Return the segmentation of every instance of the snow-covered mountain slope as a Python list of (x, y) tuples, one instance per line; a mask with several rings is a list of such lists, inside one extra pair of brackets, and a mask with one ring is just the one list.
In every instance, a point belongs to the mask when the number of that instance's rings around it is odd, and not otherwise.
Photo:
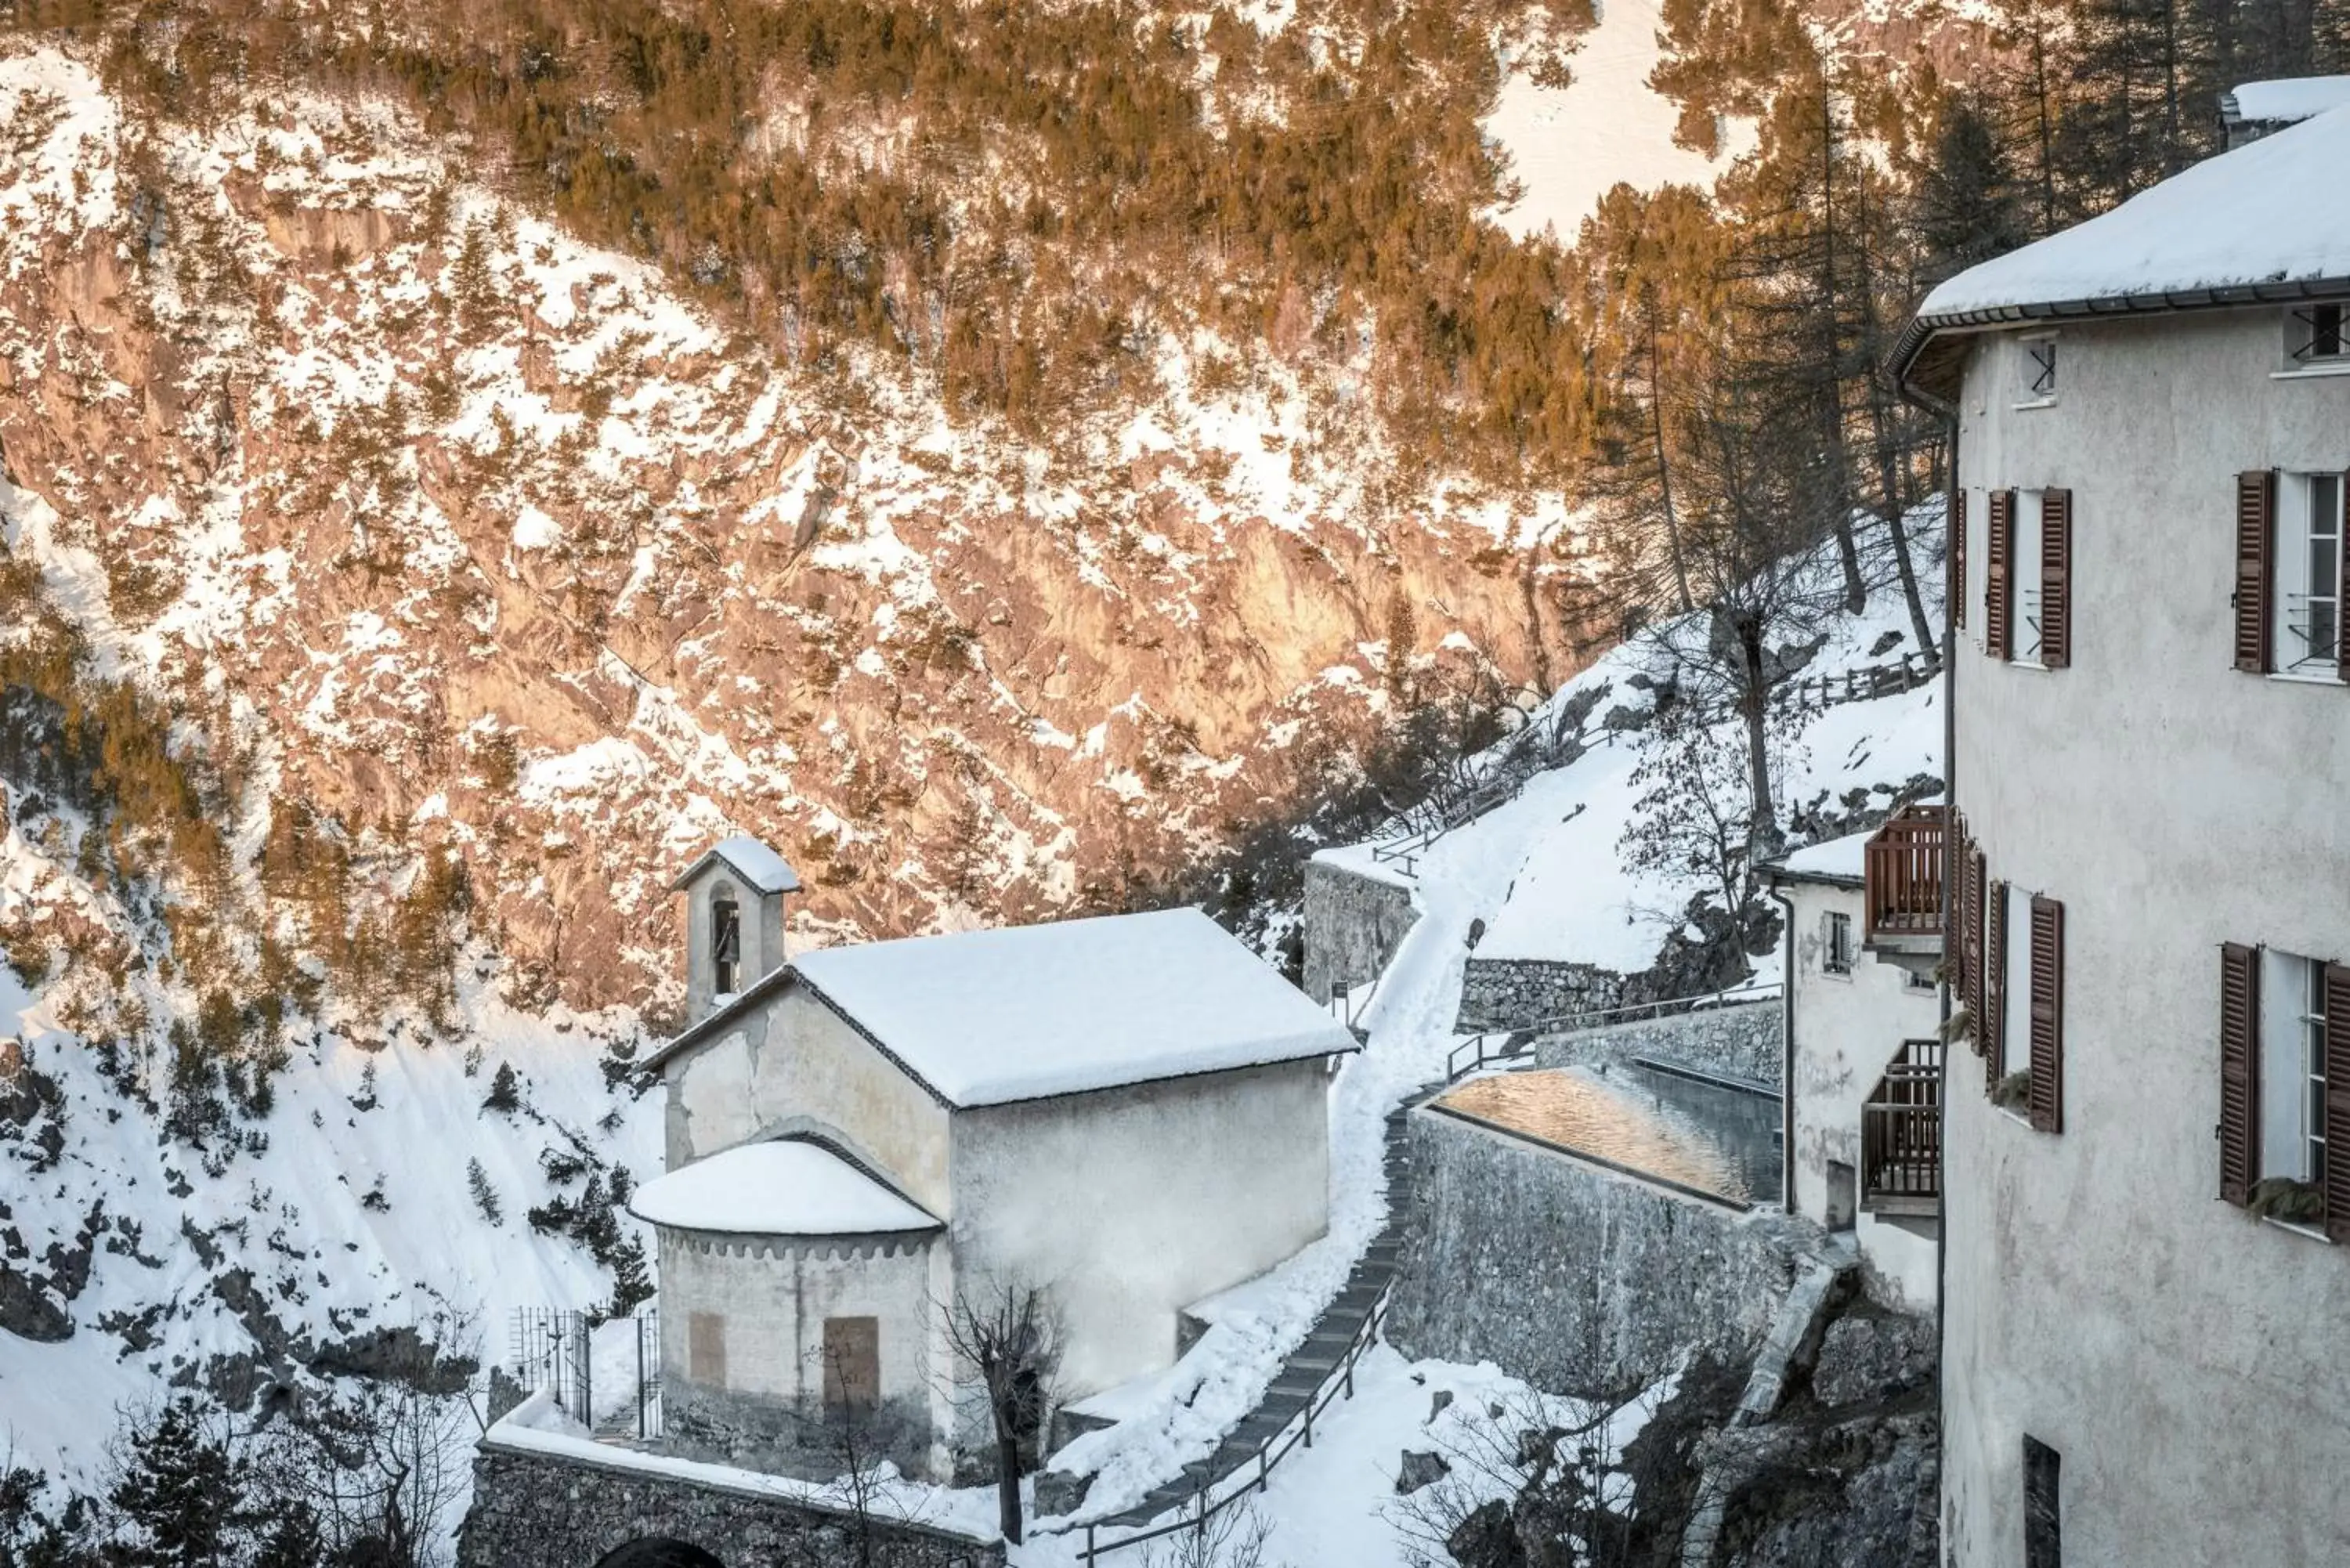
[[(274, 1102), (259, 1114), (233, 1113), (186, 1138), (161, 1129), (176, 1098), (174, 1043), (88, 1034), (80, 991), (59, 984), (35, 997), (16, 972), (0, 964), (0, 1452), (75, 1484), (93, 1481), (121, 1414), (151, 1404), (167, 1385), (203, 1387), (244, 1406), (257, 1384), (349, 1372), (396, 1372), (453, 1389), (467, 1381), (454, 1357), (498, 1358), (515, 1307), (597, 1307), (613, 1297), (613, 1275), (576, 1241), (536, 1230), (529, 1210), (554, 1201), (608, 1203), (616, 1166), (623, 1186), (660, 1171), (658, 1101), (608, 1087), (598, 1058), (639, 1033), (629, 1013), (516, 1012), (499, 998), (494, 961), (471, 950), (462, 960), (454, 1018), (439, 1027), (405, 1004), (325, 1027), (297, 1014), (282, 1026), (286, 1064), (266, 1080)], [(89, 919), (128, 936), (126, 910), (72, 878), (37, 841), (77, 827), (0, 784), (0, 906), (71, 898)], [(140, 978), (136, 1001), (159, 1014), (195, 1008), (165, 987)], [(514, 1108), (485, 1106), (504, 1068), (513, 1074)]]
[(665, 876), (729, 826), (758, 832), (800, 865), (807, 929), (868, 935), (1017, 917), (1121, 895), (1127, 879), (1175, 867), (1295, 788), (1300, 733), (1346, 732), (1382, 709), (1387, 632), (1412, 625), (1421, 657), (1493, 665), (1520, 680), (1557, 637), (1527, 576), (1550, 569), (1524, 547), (1563, 521), (1559, 500), (1434, 480), (1420, 502), (1391, 506), (1377, 426), (1347, 417), (1368, 360), (1245, 371), (1204, 336), (1160, 343), (1158, 389), (1034, 443), (946, 418), (934, 384), (843, 348), (825, 365), (793, 366), (729, 329), (639, 262), (580, 244), (470, 179), (462, 147), (430, 140), (386, 107), (279, 97), (197, 131), (140, 120), (79, 60), (46, 47), (0, 58), (0, 540), (39, 566), (49, 598), (91, 638), (101, 671), (132, 670), (265, 756), (280, 793), (348, 823), (403, 821), (463, 854), (514, 956), (545, 971), (576, 1005), (641, 1000), (668, 980)]

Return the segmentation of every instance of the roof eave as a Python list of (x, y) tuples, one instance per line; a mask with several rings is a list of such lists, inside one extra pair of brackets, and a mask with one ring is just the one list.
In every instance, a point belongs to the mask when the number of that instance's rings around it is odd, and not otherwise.
[(1920, 360), (1938, 337), (2045, 320), (2098, 319), (2288, 304), (2311, 299), (2350, 299), (2350, 276), (2335, 276), (2074, 298), (1913, 316), (1905, 326), (1886, 364), (1886, 374), (1906, 399), (1945, 415), (1955, 410), (1956, 379), (1940, 374), (1957, 357), (1926, 361), (1931, 380), (1919, 377)]
[(1764, 876), (1773, 883), (1791, 882), (1831, 887), (1849, 890), (1862, 890), (1866, 886), (1864, 877), (1847, 874), (1791, 867), (1780, 863), (1766, 863), (1761, 868)]

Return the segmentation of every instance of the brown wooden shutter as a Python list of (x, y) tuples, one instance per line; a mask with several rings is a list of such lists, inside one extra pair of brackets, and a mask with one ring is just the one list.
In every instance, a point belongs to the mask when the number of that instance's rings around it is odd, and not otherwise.
[(2234, 592), (2234, 662), (2239, 670), (2263, 674), (2272, 669), (2270, 602), (2276, 477), (2272, 470), (2241, 473), (2238, 480), (2236, 533), (2236, 579)]
[(2324, 977), (2324, 1070), (2326, 1081), (2322, 1122), (2325, 1144), (2324, 1165), (2320, 1184), (2325, 1212), (2325, 1233), (2337, 1243), (2350, 1243), (2350, 967), (2328, 963)]
[(2035, 894), (2031, 902), (2030, 948), (2032, 963), (2029, 1028), (2030, 1075), (2029, 1097), (2030, 1119), (2034, 1129), (2054, 1133), (2063, 1131), (2063, 1064), (2064, 906), (2058, 901)]
[(2004, 1030), (2008, 958), (2006, 884), (1984, 881), (1985, 915), (1983, 942), (1982, 1014), (1981, 1026), (1986, 1041), (1986, 1085), (1996, 1085), (2008, 1072)]
[[(1963, 628), (1966, 625), (1966, 556), (1967, 494), (1963, 487), (1954, 486), (1951, 496), (1948, 549), (1948, 597), (1955, 626)], [(2345, 563), (2350, 563), (2350, 552), (2345, 552)], [(2345, 564), (2345, 574), (2350, 574), (2350, 564)]]
[(1989, 493), (1986, 551), (1986, 607), (1985, 623), (1987, 651), (1994, 659), (2008, 659), (2012, 658), (2011, 562), (2012, 554), (2014, 493), (2002, 490)]
[(2258, 1180), (2259, 1093), (2259, 949), (2229, 942), (2221, 946), (2220, 1033), (2220, 1110), (2218, 1136), (2220, 1144), (2220, 1197), (2239, 1206), (2249, 1202), (2251, 1186)]
[(1968, 1003), (1976, 1023), (1976, 1054), (1982, 1054), (1991, 1046), (1986, 1021), (1988, 961), (1984, 929), (1986, 914), (1987, 863), (1981, 850), (1970, 842), (1968, 846), (1967, 890), (1969, 909), (1962, 939), (1966, 946), (1965, 972)]
[(2069, 664), (2070, 569), (2072, 535), (2072, 502), (2070, 490), (2047, 490), (2042, 494), (2042, 617), (2040, 662), (2047, 669), (2061, 669)]

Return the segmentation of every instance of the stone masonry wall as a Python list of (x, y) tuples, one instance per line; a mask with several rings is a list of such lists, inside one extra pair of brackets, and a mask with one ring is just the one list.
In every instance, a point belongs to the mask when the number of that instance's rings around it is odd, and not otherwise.
[(1775, 1094), (1783, 1092), (1784, 1018), (1782, 1003), (1774, 999), (1631, 1022), (1544, 1038), (1535, 1043), (1536, 1058), (1544, 1068), (1640, 1056), (1655, 1059), (1757, 1085)]
[(1472, 957), (1466, 961), (1456, 1029), (1461, 1033), (1531, 1027), (1546, 1021), (1614, 1008), (1623, 1001), (1627, 981), (1623, 975), (1598, 966), (1578, 962), (1542, 960), (1490, 960)]
[(1388, 1335), (1407, 1358), (1486, 1359), (1543, 1388), (1587, 1394), (1627, 1373), (1659, 1371), (1689, 1346), (1704, 1346), (1733, 1359), (1752, 1352), (1794, 1284), (1798, 1241), (1790, 1222), (1773, 1212), (1741, 1213), (1691, 1199), (1423, 1108), (1409, 1115), (1406, 1143), (1413, 1173)]
[(1327, 1004), (1336, 983), (1357, 989), (1378, 976), (1417, 919), (1409, 886), (1371, 877), (1327, 862), (1315, 860), (1305, 866), (1304, 988), (1315, 1002)]
[[(700, 1547), (729, 1568), (821, 1568), (858, 1561), (854, 1516), (788, 1498), (564, 1457), (504, 1448), (486, 1438), (476, 1451), (474, 1501), (459, 1534), (458, 1568), (594, 1568), (607, 1554), (632, 1542), (671, 1541)], [(1003, 1545), (920, 1526), (873, 1519), (874, 1563), (880, 1568), (1003, 1568)]]

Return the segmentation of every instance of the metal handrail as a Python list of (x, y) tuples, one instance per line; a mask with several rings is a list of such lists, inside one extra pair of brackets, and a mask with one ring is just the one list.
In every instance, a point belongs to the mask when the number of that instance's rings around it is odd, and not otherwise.
[[(1742, 997), (1742, 986), (1661, 999), (1602, 1010), (1591, 1010), (1482, 1031), (1455, 1044), (1447, 1054), (1445, 1083), (1450, 1084), (1490, 1063), (1513, 1059), (1523, 1051), (1499, 1050), (1487, 1053), (1486, 1044), (1498, 1034), (1505, 1045), (1510, 1037), (1524, 1033), (1556, 1033), (1646, 1016), (1667, 1016), (1669, 1010), (1693, 1012), (1705, 1003), (1721, 1006)], [(1461, 1054), (1474, 1048), (1474, 1056), (1465, 1066), (1460, 1064)], [(1758, 995), (1753, 1000), (1767, 1000)]]
[(1085, 1525), (1086, 1544), (1078, 1558), (1086, 1563), (1190, 1529), (1204, 1535), (1208, 1523), (1219, 1513), (1252, 1494), (1267, 1490), (1271, 1469), (1299, 1445), (1312, 1448), (1314, 1417), (1340, 1397), (1352, 1400), (1355, 1366), (1375, 1343), (1386, 1318), (1393, 1287), (1391, 1282), (1380, 1291), (1351, 1340), (1346, 1353), (1295, 1416), (1259, 1442), (1253, 1457), (1256, 1473), (1220, 1497), (1213, 1496), (1216, 1486), (1246, 1470), (1251, 1460), (1244, 1459), (1215, 1481), (1201, 1481), (1191, 1511), (1168, 1522), (1105, 1542), (1097, 1541), (1098, 1521)]

